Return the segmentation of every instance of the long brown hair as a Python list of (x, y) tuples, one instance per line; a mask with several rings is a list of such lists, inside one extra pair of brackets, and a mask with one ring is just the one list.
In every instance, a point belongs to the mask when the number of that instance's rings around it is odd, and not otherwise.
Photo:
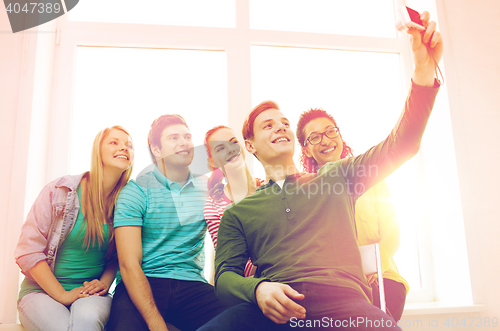
[(121, 126), (114, 126), (110, 128), (106, 128), (98, 133), (94, 140), (92, 151), (91, 168), (84, 176), (87, 180), (87, 186), (85, 192), (82, 192), (82, 202), (81, 200), (82, 211), (87, 221), (87, 227), (83, 245), (87, 250), (97, 242), (101, 248), (104, 243), (104, 231), (103, 224), (107, 224), (110, 230), (110, 234), (108, 242), (110, 245), (108, 252), (109, 253), (113, 250), (112, 245), (114, 241), (113, 220), (115, 207), (118, 194), (128, 181), (132, 172), (132, 166), (123, 172), (112, 192), (107, 200), (105, 200), (103, 189), (103, 165), (101, 151), (103, 142), (112, 130), (120, 130), (130, 136), (128, 132)]
[[(205, 135), (204, 142), (210, 161), (212, 173), (208, 180), (207, 184), (210, 196), (214, 201), (218, 201), (222, 198), (224, 186), (222, 182), (223, 178), (225, 177), (222, 169), (216, 168), (214, 166), (211, 152), (209, 144), (209, 140), (212, 135), (216, 132), (221, 129), (228, 129), (233, 130), (228, 127), (223, 125), (219, 125), (207, 131)], [(252, 176), (247, 166), (245, 165), (246, 172), (246, 176), (248, 187), (248, 193), (251, 194), (256, 191), (256, 180)]]

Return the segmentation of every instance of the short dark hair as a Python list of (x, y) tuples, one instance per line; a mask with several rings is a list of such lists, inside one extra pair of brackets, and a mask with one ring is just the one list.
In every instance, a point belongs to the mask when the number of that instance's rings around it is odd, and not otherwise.
[(243, 126), (242, 131), (242, 135), (245, 140), (254, 138), (254, 124), (256, 117), (265, 111), (271, 109), (275, 109), (279, 110), (279, 106), (273, 101), (265, 101), (254, 107), (245, 120)]
[(148, 142), (149, 150), (152, 160), (156, 165), (156, 159), (152, 151), (152, 146), (157, 146), (161, 148), (161, 136), (164, 129), (172, 125), (181, 124), (185, 126), (189, 129), (188, 125), (182, 116), (175, 114), (167, 114), (161, 116), (154, 120), (151, 126), (148, 136)]

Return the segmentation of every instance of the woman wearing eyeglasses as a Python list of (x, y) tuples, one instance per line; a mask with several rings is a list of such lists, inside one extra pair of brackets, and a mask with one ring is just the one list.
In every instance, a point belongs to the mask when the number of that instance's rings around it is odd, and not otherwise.
[[(376, 243), (380, 244), (386, 303), (387, 309), (396, 321), (400, 320), (403, 311), (406, 297), (409, 287), (405, 279), (399, 274), (393, 257), (399, 246), (399, 227), (387, 182), (383, 181), (366, 191), (357, 201), (355, 208), (355, 217), (358, 245), (362, 246)], [(320, 109), (311, 109), (301, 114), (296, 131), (298, 140), (302, 148), (300, 162), (304, 171), (311, 173), (317, 172), (325, 163), (337, 161), (344, 158), (353, 156), (351, 149), (343, 140), (336, 123), (331, 115)], [(378, 286), (378, 280), (376, 275), (371, 275), (366, 278), (372, 287), (374, 304), (380, 308)]]

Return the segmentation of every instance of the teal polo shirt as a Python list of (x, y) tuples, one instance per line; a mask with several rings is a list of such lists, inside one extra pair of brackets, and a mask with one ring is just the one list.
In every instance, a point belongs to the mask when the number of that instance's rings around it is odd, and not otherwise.
[(114, 218), (114, 227), (129, 226), (142, 226), (142, 245), (143, 251), (142, 270), (146, 276), (153, 277), (206, 282), (203, 275), (204, 259), (204, 240), (206, 229), (206, 224), (203, 214), (204, 203), (207, 197), (207, 181), (206, 176), (195, 176), (190, 171), (187, 183), (181, 187), (180, 183), (169, 181), (155, 165), (154, 170), (142, 174), (135, 180), (130, 180), (121, 191), (118, 197)]

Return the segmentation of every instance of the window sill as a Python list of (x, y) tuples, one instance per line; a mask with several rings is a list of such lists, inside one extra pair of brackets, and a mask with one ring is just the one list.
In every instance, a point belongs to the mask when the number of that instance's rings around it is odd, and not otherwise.
[(403, 315), (405, 316), (426, 315), (444, 314), (457, 313), (462, 313), (481, 312), (486, 310), (486, 306), (479, 304), (455, 304), (448, 302), (438, 302), (434, 302), (418, 303), (406, 303)]

